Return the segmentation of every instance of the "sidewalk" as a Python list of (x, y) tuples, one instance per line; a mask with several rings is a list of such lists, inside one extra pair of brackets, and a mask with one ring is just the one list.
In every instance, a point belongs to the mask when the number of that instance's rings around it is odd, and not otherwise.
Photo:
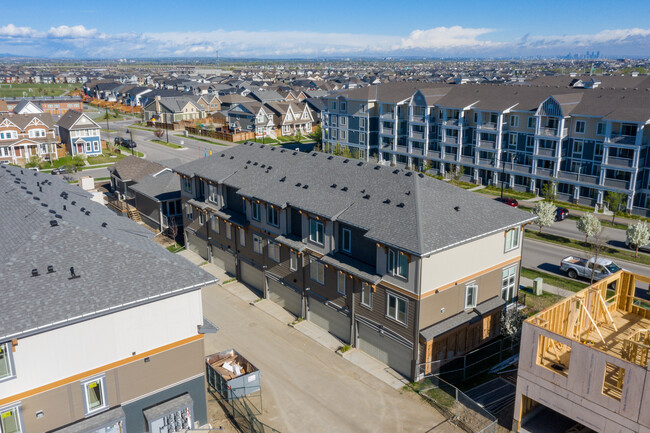
[[(571, 296), (575, 294), (573, 291), (553, 286), (543, 282), (543, 292), (548, 293), (555, 294), (563, 297), (567, 297)], [(533, 280), (522, 276), (520, 276), (520, 287), (533, 287)]]

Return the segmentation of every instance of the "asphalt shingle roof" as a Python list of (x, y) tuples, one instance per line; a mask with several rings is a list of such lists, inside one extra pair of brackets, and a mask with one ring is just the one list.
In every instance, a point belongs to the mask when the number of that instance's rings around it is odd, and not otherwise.
[(149, 175), (157, 173), (163, 170), (165, 167), (157, 163), (131, 155), (130, 155), (116, 163), (108, 169), (110, 173), (114, 174), (123, 181), (132, 181), (136, 182)]
[[(153, 234), (128, 218), (119, 217), (104, 206), (91, 200), (89, 194), (78, 187), (50, 175), (10, 166), (0, 166), (0, 192), (3, 198), (0, 208), (0, 235), (3, 240), (0, 244), (0, 277), (2, 281), (3, 312), (0, 316), (0, 340), (27, 335), (93, 317), (107, 310), (125, 308), (157, 300), (175, 290), (180, 294), (211, 282), (214, 278), (182, 257), (170, 253), (152, 241)], [(79, 277), (71, 279), (71, 266)], [(32, 276), (32, 269), (37, 269), (38, 276)], [(54, 272), (48, 273), (48, 266), (52, 266)]]
[(167, 169), (155, 174), (146, 176), (130, 187), (131, 190), (160, 201), (176, 199), (180, 199), (180, 184), (178, 175), (171, 171), (171, 169)]

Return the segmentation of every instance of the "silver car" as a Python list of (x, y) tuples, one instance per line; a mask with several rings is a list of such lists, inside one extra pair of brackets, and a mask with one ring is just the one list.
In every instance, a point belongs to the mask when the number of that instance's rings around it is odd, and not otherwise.
[[(639, 251), (647, 252), (650, 253), (650, 244), (645, 244), (647, 245), (643, 245), (639, 246)], [(631, 249), (634, 250), (636, 249), (635, 245), (629, 243), (629, 240), (626, 240), (626, 246)]]

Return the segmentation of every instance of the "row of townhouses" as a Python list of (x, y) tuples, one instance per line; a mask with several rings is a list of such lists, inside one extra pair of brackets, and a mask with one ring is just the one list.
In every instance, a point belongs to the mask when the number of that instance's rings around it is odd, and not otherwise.
[(535, 219), (532, 215), (411, 171), (316, 152), (304, 153), (249, 142), (175, 168), (180, 177), (186, 247), (214, 263), (258, 291), (261, 296), (277, 302), (294, 315), (311, 320), (340, 339), (371, 354), (410, 379), (417, 375), (418, 366), (461, 354), (499, 335), (503, 306), (517, 297), (523, 226)]
[(518, 85), (453, 85), (411, 82), (387, 84), (346, 91), (327, 98), (327, 107), (323, 114), (323, 139), (325, 151), (333, 152), (337, 147), (348, 148), (355, 157), (423, 170), (429, 168), (440, 174), (456, 172), (466, 181), (489, 185), (502, 185), (517, 190), (539, 192), (546, 182), (556, 181), (559, 199), (587, 205), (602, 205), (607, 190), (628, 194), (626, 210), (641, 215), (650, 215), (650, 158), (648, 154), (650, 130), (646, 125), (650, 120), (650, 93), (649, 89), (611, 88), (578, 88)]
[(201, 287), (212, 282), (214, 278), (181, 257), (170, 253), (152, 241), (153, 233), (128, 219), (118, 217), (80, 188), (50, 175), (2, 164), (0, 171), (1, 215), (0, 273), (3, 277), (3, 312), (0, 316), (0, 431), (7, 433), (75, 432), (130, 433), (182, 431), (208, 423), (204, 371), (204, 334), (211, 326), (202, 318)]

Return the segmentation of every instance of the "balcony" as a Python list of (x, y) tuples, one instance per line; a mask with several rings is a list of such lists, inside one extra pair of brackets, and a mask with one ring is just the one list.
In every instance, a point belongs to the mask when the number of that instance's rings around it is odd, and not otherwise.
[(393, 145), (389, 143), (380, 143), (380, 148), (386, 150), (391, 150), (393, 147)]
[(424, 148), (414, 147), (412, 145), (411, 152), (409, 152), (413, 155), (420, 156), (424, 156), (425, 154)]
[(382, 124), (379, 131), (380, 133), (381, 134), (393, 136), (394, 134), (394, 128), (392, 127), (384, 127)]
[(395, 115), (395, 112), (393, 111), (389, 111), (391, 112), (386, 112), (381, 114), (380, 117), (382, 119), (394, 119)]
[(425, 139), (424, 138), (425, 133), (423, 131), (421, 132), (415, 131), (411, 131), (410, 138), (421, 140)]
[(616, 179), (606, 178), (604, 180), (604, 186), (620, 189), (626, 190), (628, 189), (629, 181)]
[(494, 166), (495, 163), (493, 159), (479, 158), (479, 165), (485, 167), (494, 167)]
[(537, 167), (535, 173), (537, 175), (551, 177), (553, 177), (553, 169)]
[(428, 157), (430, 158), (437, 159), (441, 159), (441, 152), (439, 151), (433, 150), (429, 150), (427, 154)]
[(550, 137), (559, 137), (559, 134), (561, 131), (562, 135), (560, 136), (566, 136), (568, 133), (568, 128), (563, 128), (560, 132), (560, 129), (556, 127), (557, 128), (547, 127), (540, 127), (539, 132), (537, 135), (541, 136)]
[(459, 119), (450, 119), (442, 121), (444, 122), (441, 123), (446, 126), (458, 126), (459, 124)]
[(461, 155), (461, 159), (460, 161), (466, 164), (474, 164), (474, 158), (473, 156), (469, 156)]
[(559, 171), (558, 175), (559, 179), (564, 180), (574, 181), (575, 182), (596, 185), (599, 183), (599, 177), (590, 175), (580, 174), (572, 172)]
[(411, 115), (409, 119), (411, 121), (409, 122), (420, 123), (425, 123), (425, 115)]
[(445, 136), (442, 140), (443, 143), (451, 145), (458, 145), (458, 137), (454, 136)]
[(505, 169), (513, 172), (524, 173), (528, 174), (532, 173), (532, 166), (525, 165), (519, 164), (506, 164)]
[(611, 156), (607, 158), (607, 161), (605, 165), (606, 165), (624, 168), (629, 168), (633, 167), (633, 160), (628, 158), (612, 157)]
[(478, 124), (477, 127), (478, 129), (482, 129), (495, 131), (497, 128), (497, 123), (489, 122), (483, 122), (485, 123)]
[(535, 154), (537, 156), (551, 157), (555, 157), (556, 149), (542, 148), (540, 146)]
[(613, 134), (609, 137), (606, 137), (605, 140), (606, 143), (615, 144), (621, 144), (632, 145), (636, 144), (636, 136), (620, 135)]
[(443, 158), (444, 161), (455, 162), (457, 161), (457, 155), (452, 153), (446, 153)]
[(398, 152), (404, 153), (408, 153), (408, 146), (401, 145), (397, 145), (395, 150)]
[(496, 142), (494, 141), (482, 140), (478, 140), (477, 143), (477, 147), (481, 149), (494, 150), (496, 149)]

